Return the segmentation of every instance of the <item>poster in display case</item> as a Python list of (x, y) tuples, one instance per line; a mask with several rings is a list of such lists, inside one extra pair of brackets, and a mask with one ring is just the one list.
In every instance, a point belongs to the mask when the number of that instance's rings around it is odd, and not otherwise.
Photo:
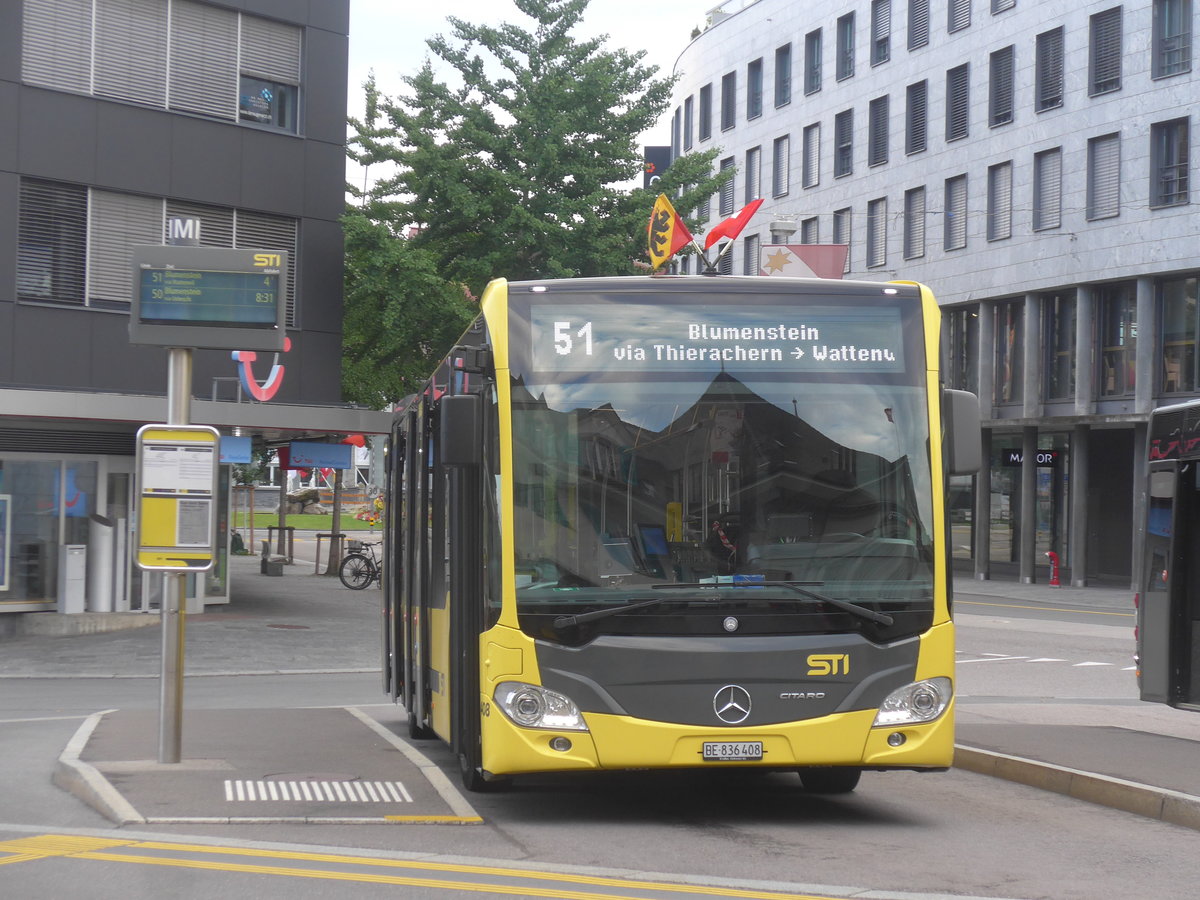
[(0, 592), (9, 590), (10, 550), (10, 526), (11, 516), (10, 511), (11, 495), (0, 494)]

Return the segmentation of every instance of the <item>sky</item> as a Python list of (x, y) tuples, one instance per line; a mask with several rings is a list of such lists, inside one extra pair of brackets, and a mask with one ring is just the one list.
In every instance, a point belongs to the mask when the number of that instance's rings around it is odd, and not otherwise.
[[(399, 87), (399, 77), (417, 72), (429, 51), (424, 41), (433, 34), (452, 32), (446, 18), (450, 15), (471, 23), (496, 25), (507, 21), (531, 31), (532, 21), (506, 0), (350, 0), (349, 71), (349, 115), (359, 117), (363, 108), (362, 86), (372, 69), (384, 94)], [(648, 50), (646, 61), (659, 67), (659, 76), (670, 75), (679, 54), (688, 46), (693, 28), (702, 26), (708, 10), (718, 5), (719, 0), (593, 0), (573, 35), (580, 39), (607, 33), (609, 49)], [(658, 125), (643, 137), (642, 144), (669, 144), (669, 115), (665, 113)]]

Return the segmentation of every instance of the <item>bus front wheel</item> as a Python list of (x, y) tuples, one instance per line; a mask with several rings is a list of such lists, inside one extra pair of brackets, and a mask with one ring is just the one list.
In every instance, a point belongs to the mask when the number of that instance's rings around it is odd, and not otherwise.
[(850, 767), (830, 767), (820, 768), (800, 769), (799, 775), (803, 788), (810, 793), (819, 794), (839, 794), (852, 792), (858, 784), (861, 776), (861, 769)]

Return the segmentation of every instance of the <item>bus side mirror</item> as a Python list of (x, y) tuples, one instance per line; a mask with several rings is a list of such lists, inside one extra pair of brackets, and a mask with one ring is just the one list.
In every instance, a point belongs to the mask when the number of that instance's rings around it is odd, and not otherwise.
[(982, 464), (980, 403), (976, 395), (966, 391), (946, 389), (944, 393), (945, 439), (944, 446), (947, 470), (950, 475), (968, 475), (978, 471)]
[(439, 403), (439, 458), (441, 465), (449, 467), (464, 467), (477, 466), (482, 463), (482, 406), (480, 397), (474, 393), (450, 396), (444, 396)]

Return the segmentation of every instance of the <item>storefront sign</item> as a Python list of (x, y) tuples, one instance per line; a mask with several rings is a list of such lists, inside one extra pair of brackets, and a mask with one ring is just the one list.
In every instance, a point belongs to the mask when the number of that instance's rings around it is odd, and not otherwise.
[[(1055, 467), (1059, 464), (1060, 450), (1038, 450), (1036, 456), (1036, 466), (1041, 467)], [(1021, 467), (1023, 463), (1023, 451), (1018, 449), (1001, 450), (1001, 465), (1005, 467)]]
[(336, 444), (292, 441), (289, 446), (289, 468), (306, 468), (349, 469), (353, 467), (353, 448), (348, 444)]

